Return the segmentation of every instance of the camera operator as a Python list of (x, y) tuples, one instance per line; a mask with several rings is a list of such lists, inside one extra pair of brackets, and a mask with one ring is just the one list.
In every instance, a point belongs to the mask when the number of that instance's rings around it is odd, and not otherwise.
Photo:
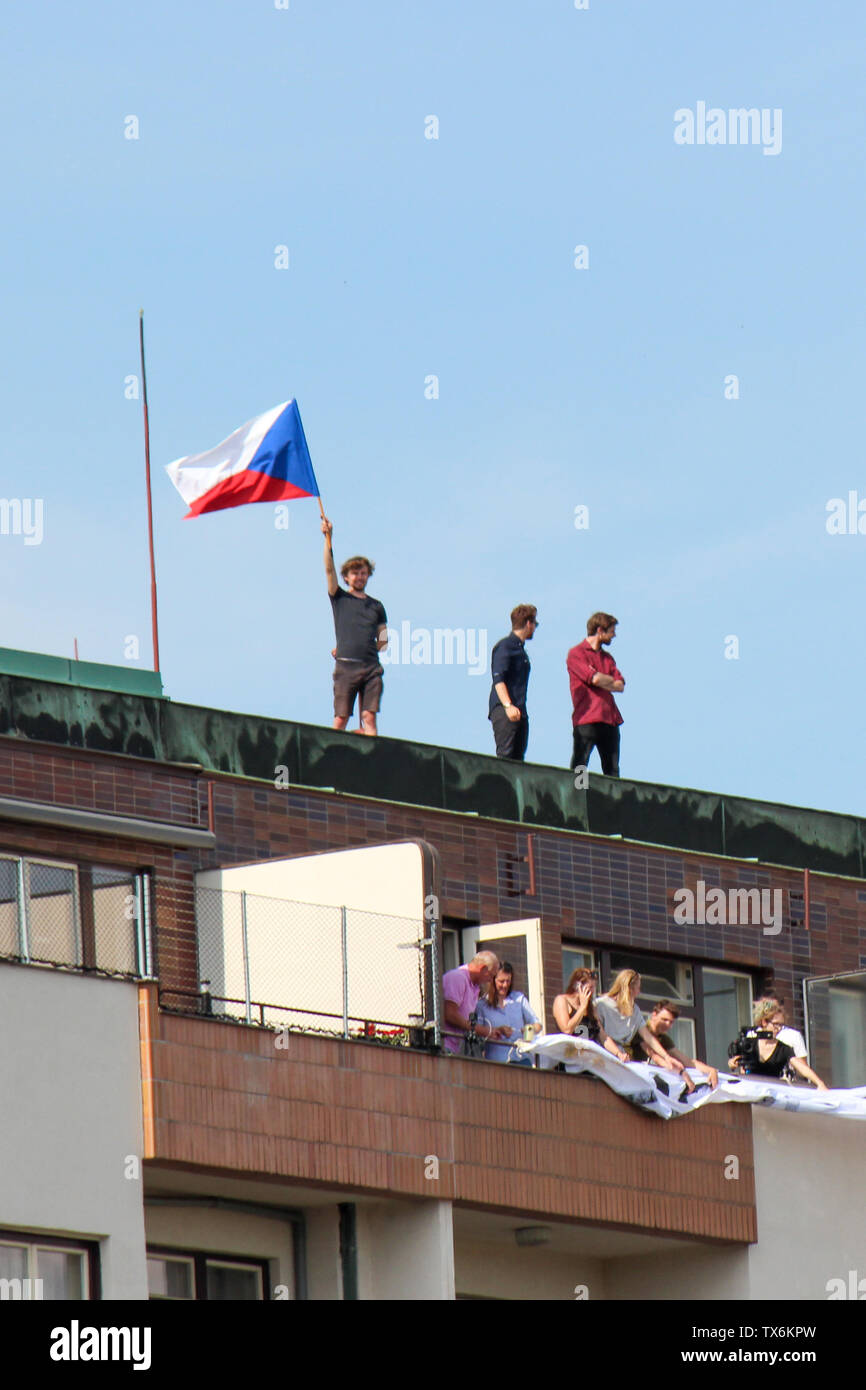
[(731, 1070), (747, 1076), (763, 1076), (780, 1079), (786, 1067), (790, 1066), (797, 1074), (821, 1090), (827, 1090), (826, 1085), (803, 1060), (795, 1056), (793, 1048), (778, 1039), (778, 1032), (785, 1024), (785, 1014), (775, 999), (757, 1001), (753, 1009), (753, 1028), (741, 1030), (736, 1043), (730, 1045)]

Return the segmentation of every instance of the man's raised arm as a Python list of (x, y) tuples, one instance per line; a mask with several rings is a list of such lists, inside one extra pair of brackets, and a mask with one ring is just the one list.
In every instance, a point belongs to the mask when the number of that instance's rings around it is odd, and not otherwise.
[(339, 583), (333, 557), (332, 540), (333, 525), (328, 519), (323, 517), (321, 527), (323, 533), (325, 537), (324, 554), (325, 569), (328, 586), (328, 593), (332, 597), (338, 593)]

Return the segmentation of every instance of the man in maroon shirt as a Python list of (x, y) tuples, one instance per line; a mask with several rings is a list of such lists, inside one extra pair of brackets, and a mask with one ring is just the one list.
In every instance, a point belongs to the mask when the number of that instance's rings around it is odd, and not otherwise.
[(573, 753), (570, 768), (587, 767), (593, 747), (598, 747), (603, 774), (618, 777), (621, 715), (612, 694), (623, 691), (625, 683), (610, 654), (602, 649), (610, 644), (616, 634), (617, 619), (609, 614), (597, 611), (587, 620), (587, 638), (569, 651), (567, 661), (573, 707)]

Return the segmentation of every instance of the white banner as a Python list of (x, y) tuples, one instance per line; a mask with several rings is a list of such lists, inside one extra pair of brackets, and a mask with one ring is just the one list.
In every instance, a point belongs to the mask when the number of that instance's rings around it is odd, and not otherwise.
[(741, 1102), (810, 1113), (823, 1113), (857, 1119), (866, 1119), (866, 1087), (847, 1090), (818, 1090), (809, 1085), (793, 1085), (760, 1077), (742, 1077), (720, 1072), (717, 1090), (712, 1090), (706, 1076), (697, 1070), (688, 1071), (696, 1089), (689, 1094), (679, 1073), (646, 1063), (623, 1063), (594, 1042), (564, 1034), (540, 1035), (533, 1043), (517, 1043), (515, 1049), (521, 1056), (538, 1057), (540, 1066), (549, 1069), (562, 1062), (568, 1072), (588, 1072), (604, 1081), (617, 1093), (643, 1109), (666, 1119), (688, 1113), (707, 1103)]

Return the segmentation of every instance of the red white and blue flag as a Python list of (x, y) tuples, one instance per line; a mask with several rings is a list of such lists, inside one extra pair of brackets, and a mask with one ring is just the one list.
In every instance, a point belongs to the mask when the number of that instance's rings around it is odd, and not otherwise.
[(185, 516), (193, 517), (203, 513), (258, 502), (271, 502), (306, 497), (319, 497), (319, 492), (296, 400), (290, 400), (256, 417), (242, 426), (216, 447), (204, 453), (180, 458), (167, 466), (166, 471), (190, 509)]

